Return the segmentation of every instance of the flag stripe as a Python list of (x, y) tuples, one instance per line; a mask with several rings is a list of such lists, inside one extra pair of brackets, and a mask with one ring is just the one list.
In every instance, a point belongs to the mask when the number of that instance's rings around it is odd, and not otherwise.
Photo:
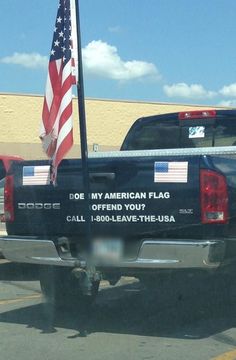
[(48, 109), (50, 109), (53, 99), (53, 91), (51, 81), (51, 79), (49, 75), (47, 77), (46, 92), (45, 96)]
[(64, 139), (63, 137), (63, 144), (62, 142), (60, 147), (58, 147), (58, 148), (55, 159), (54, 158), (55, 167), (56, 169), (59, 164), (61, 160), (69, 150), (73, 143), (73, 134), (72, 129), (67, 135)]
[(78, 80), (78, 45), (77, 32), (77, 28), (76, 9), (75, 0), (70, 0), (71, 10), (71, 23), (72, 31), (71, 29), (72, 39), (72, 68), (73, 82), (75, 85)]
[(62, 79), (62, 85), (64, 85), (65, 81), (70, 77), (72, 72), (71, 71), (71, 61), (69, 61), (65, 66), (63, 70)]
[(67, 136), (72, 129), (72, 118), (69, 118), (68, 121), (66, 121), (60, 130), (58, 137), (57, 146), (57, 150), (58, 150), (62, 143), (64, 138)]
[[(64, 123), (67, 119), (72, 113), (72, 104), (71, 97), (72, 99), (71, 87), (70, 87), (64, 96), (60, 106), (60, 113), (58, 113), (57, 117), (54, 124), (54, 127), (58, 133), (60, 129), (63, 125)], [(66, 109), (70, 108), (70, 110), (69, 111)]]

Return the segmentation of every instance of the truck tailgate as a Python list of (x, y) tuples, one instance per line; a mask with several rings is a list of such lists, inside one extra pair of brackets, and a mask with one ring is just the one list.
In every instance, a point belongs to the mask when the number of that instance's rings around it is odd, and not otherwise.
[[(90, 184), (90, 209), (93, 235), (126, 236), (139, 237), (155, 235), (173, 231), (177, 237), (177, 230), (200, 224), (199, 185), (199, 170), (200, 156), (169, 156), (157, 157), (153, 156), (133, 157), (122, 157), (115, 158), (89, 158)], [(81, 165), (80, 160), (64, 160), (59, 168), (57, 186), (49, 185), (23, 185), (23, 171), (25, 167), (44, 166), (47, 162), (26, 162), (14, 165), (14, 187), (15, 217), (14, 222), (7, 224), (9, 234), (21, 234), (46, 236), (50, 235), (63, 236), (83, 236), (85, 229), (85, 206)]]

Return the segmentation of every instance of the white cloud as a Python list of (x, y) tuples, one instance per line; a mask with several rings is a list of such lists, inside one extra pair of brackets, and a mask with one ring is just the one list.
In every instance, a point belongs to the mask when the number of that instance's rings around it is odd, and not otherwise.
[(166, 85), (163, 88), (163, 89), (165, 93), (168, 97), (178, 97), (192, 99), (212, 98), (212, 97), (216, 96), (217, 93), (213, 91), (206, 90), (202, 85), (198, 84), (193, 84), (189, 85), (185, 83), (176, 83), (178, 84)]
[[(118, 53), (117, 48), (101, 41), (91, 41), (83, 50), (83, 63), (85, 71), (89, 74), (119, 81), (125, 81), (137, 79), (149, 78), (157, 80), (161, 78), (161, 77), (155, 65), (148, 62), (135, 60), (127, 61), (122, 60)], [(49, 57), (36, 53), (20, 53), (16, 52), (12, 55), (0, 59), (1, 63), (18, 65), (24, 67), (34, 69), (47, 68)]]
[(224, 86), (219, 92), (221, 95), (229, 97), (236, 97), (236, 83), (232, 83), (232, 84)]
[(84, 68), (87, 73), (90, 74), (106, 78), (115, 80), (126, 81), (135, 79), (150, 78), (157, 80), (161, 78), (157, 68), (153, 63), (142, 61), (135, 60), (127, 61), (122, 60), (118, 53), (117, 48), (100, 40), (90, 42), (83, 50), (83, 58)]
[(2, 58), (0, 60), (1, 63), (19, 65), (24, 67), (33, 69), (42, 68), (46, 68), (48, 63), (48, 58), (47, 56), (43, 56), (38, 53), (21, 53), (15, 52), (13, 55)]

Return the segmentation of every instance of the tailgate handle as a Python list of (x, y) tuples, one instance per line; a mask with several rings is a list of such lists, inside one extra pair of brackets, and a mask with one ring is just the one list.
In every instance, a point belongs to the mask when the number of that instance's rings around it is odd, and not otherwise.
[(110, 180), (114, 180), (115, 178), (115, 173), (106, 173), (100, 172), (102, 173), (98, 172), (100, 173), (90, 173), (89, 176), (90, 180), (99, 181)]

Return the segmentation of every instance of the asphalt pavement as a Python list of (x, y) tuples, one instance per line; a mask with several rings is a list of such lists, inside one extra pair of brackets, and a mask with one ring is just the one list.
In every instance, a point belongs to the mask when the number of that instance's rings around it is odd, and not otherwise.
[[(43, 359), (58, 360), (66, 359), (71, 360), (77, 359), (94, 360), (134, 360), (149, 360), (153, 359), (164, 360), (185, 360), (212, 359), (223, 360), (236, 359), (236, 312), (234, 295), (236, 292), (229, 281), (221, 277), (217, 282), (212, 280), (189, 278), (179, 283), (175, 281), (158, 285), (156, 291), (150, 292), (134, 278), (124, 278), (114, 287), (109, 286), (107, 282), (102, 282), (100, 290), (96, 301), (89, 311), (80, 306), (73, 308), (69, 307), (55, 311), (46, 304), (41, 294), (38, 278), (38, 269), (29, 265), (14, 264), (1, 259), (0, 266), (0, 349), (1, 359), (14, 360), (39, 360)], [(87, 337), (83, 337), (84, 329), (87, 333)]]

